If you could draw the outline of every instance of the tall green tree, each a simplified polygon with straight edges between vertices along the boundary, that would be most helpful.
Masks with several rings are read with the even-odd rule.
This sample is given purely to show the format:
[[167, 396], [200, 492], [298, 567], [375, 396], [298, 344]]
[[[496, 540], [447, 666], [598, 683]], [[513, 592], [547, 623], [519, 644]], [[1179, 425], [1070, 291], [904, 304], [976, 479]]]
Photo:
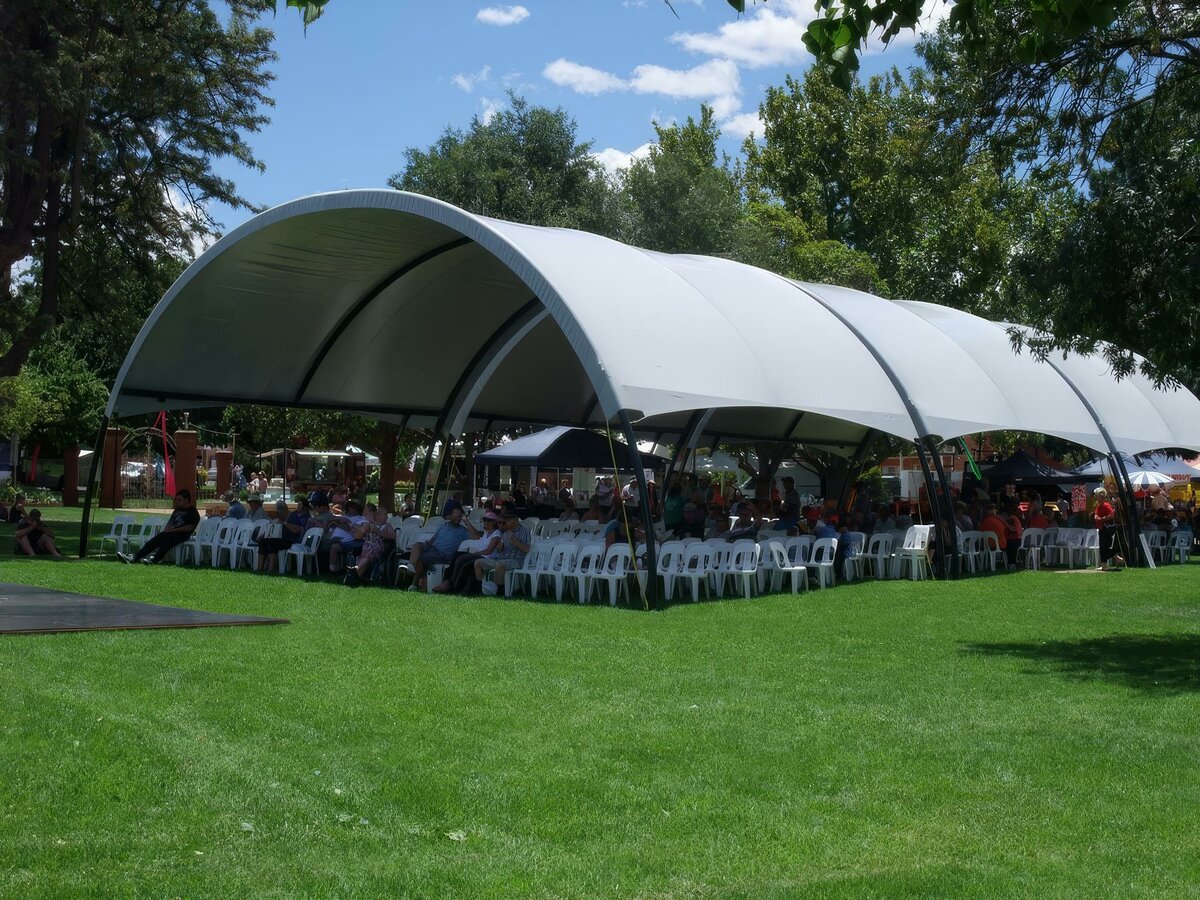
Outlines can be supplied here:
[[729, 253], [734, 248], [736, 228], [743, 214], [741, 196], [727, 157], [718, 152], [717, 145], [720, 136], [711, 107], [702, 105], [699, 121], [689, 116], [685, 123], [666, 126], [655, 124], [657, 139], [646, 157], [634, 161], [624, 173], [623, 192], [633, 215], [628, 241], [644, 248], [668, 252], [707, 254]]
[[[214, 200], [236, 208], [248, 205], [231, 182], [215, 173], [214, 160], [229, 156], [251, 167], [261, 167], [242, 137], [267, 122], [261, 108], [268, 106], [272, 32], [253, 25], [254, 18], [272, 6], [270, 0], [228, 0], [219, 12], [206, 0], [0, 0], [0, 377], [15, 374], [44, 335], [62, 318], [63, 254], [81, 246], [83, 233], [98, 234], [130, 258], [148, 262], [164, 254], [185, 252], [195, 236], [215, 229], [205, 205]], [[14, 289], [13, 268], [35, 258], [42, 272], [35, 293]]]
[[577, 141], [577, 125], [564, 110], [530, 105], [525, 99], [510, 93], [508, 106], [486, 119], [475, 116], [466, 130], [448, 128], [429, 149], [408, 148], [404, 168], [389, 179], [391, 187], [437, 197], [474, 213], [534, 225], [575, 228], [608, 234], [612, 229], [611, 193], [602, 168], [591, 154], [591, 143]]

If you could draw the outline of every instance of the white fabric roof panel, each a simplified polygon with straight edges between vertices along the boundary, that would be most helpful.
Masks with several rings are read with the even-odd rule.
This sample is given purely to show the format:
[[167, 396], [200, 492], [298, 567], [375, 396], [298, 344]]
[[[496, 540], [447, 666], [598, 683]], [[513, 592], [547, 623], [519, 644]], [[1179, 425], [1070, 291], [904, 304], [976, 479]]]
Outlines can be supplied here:
[[[475, 216], [433, 199], [386, 189], [316, 195], [277, 207], [248, 222], [214, 245], [182, 275], [148, 318], [119, 375], [108, 409], [128, 414], [162, 408], [238, 402], [341, 408], [426, 426], [436, 421], [472, 371], [489, 375], [453, 424], [476, 429], [489, 419], [601, 425], [623, 409], [643, 418], [640, 432], [682, 427], [692, 409], [718, 409], [704, 431], [747, 439], [791, 438], [854, 447], [868, 428], [911, 439], [1010, 428], [1057, 434], [1096, 449], [1107, 449], [1081, 405], [1034, 360], [1011, 353], [976, 318], [920, 304], [900, 304], [842, 288], [800, 284], [729, 260], [651, 253], [587, 233], [519, 225]], [[1077, 361], [1087, 392], [1118, 424], [1124, 450], [1190, 444], [1195, 426], [1179, 421], [1200, 406], [1192, 395], [1149, 391], [1136, 379], [1117, 384]], [[1122, 407], [1137, 403], [1138, 415], [1122, 415]]]

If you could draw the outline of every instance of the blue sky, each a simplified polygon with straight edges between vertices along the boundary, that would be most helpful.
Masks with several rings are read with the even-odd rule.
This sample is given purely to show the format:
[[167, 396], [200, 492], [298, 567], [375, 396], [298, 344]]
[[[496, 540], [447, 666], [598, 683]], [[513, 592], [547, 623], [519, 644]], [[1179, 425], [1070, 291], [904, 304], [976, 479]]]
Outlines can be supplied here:
[[[697, 114], [701, 101], [715, 105], [727, 150], [734, 155], [748, 130], [756, 125], [758, 104], [768, 86], [782, 84], [786, 74], [800, 74], [812, 63], [799, 38], [814, 13], [811, 0], [759, 0], [741, 17], [723, 0], [673, 0], [677, 18], [662, 0], [523, 0], [518, 4], [455, 0], [333, 0], [326, 14], [305, 33], [294, 11], [281, 11], [273, 24], [278, 55], [271, 124], [249, 141], [268, 168], [262, 175], [225, 161], [219, 167], [253, 203], [271, 206], [314, 192], [385, 185], [387, 178], [402, 168], [406, 147], [428, 147], [447, 126], [466, 127], [474, 115], [485, 116], [502, 104], [510, 87], [535, 104], [565, 108], [577, 122], [579, 139], [594, 141], [593, 151], [612, 169], [654, 138], [651, 121], [669, 122]], [[880, 52], [877, 47], [863, 58], [864, 76], [890, 66], [913, 64], [911, 37]], [[221, 208], [216, 217], [230, 230], [250, 216]]]

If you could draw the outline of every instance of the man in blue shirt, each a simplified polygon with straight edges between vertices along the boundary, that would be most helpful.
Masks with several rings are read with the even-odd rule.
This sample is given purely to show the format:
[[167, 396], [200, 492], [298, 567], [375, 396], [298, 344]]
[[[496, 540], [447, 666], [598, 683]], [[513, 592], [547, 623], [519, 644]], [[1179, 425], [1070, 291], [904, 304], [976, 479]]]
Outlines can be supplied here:
[[425, 589], [425, 572], [432, 565], [447, 565], [452, 562], [459, 547], [463, 541], [470, 539], [470, 534], [462, 522], [462, 508], [452, 508], [447, 521], [441, 525], [429, 540], [412, 545], [410, 559], [414, 573], [414, 584], [421, 590]]

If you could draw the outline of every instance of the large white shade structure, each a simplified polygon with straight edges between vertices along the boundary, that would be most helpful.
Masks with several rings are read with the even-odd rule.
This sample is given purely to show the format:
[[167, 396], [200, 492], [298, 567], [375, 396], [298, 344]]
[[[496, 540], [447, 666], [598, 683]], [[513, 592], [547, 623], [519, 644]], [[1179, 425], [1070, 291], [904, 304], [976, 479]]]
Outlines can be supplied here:
[[[652, 253], [584, 232], [518, 225], [471, 214], [427, 197], [388, 190], [361, 190], [310, 196], [262, 213], [215, 244], [186, 271], [155, 308], [131, 349], [112, 391], [108, 415], [243, 402], [355, 410], [459, 433], [488, 421], [604, 426], [625, 410], [644, 433], [681, 432], [692, 410], [713, 410], [704, 431], [729, 438], [778, 438], [852, 449], [868, 428], [916, 441], [1006, 428], [1054, 434], [1108, 453], [1098, 416], [1122, 451], [1175, 445], [1200, 449], [1200, 404], [1187, 390], [1159, 391], [1138, 375], [1117, 382], [1100, 359], [1070, 354], [1057, 368], [1013, 352], [1005, 327], [945, 307], [890, 301], [849, 289], [792, 282], [762, 270], [721, 259]], [[1091, 411], [1064, 379], [1070, 377], [1092, 407]]]

